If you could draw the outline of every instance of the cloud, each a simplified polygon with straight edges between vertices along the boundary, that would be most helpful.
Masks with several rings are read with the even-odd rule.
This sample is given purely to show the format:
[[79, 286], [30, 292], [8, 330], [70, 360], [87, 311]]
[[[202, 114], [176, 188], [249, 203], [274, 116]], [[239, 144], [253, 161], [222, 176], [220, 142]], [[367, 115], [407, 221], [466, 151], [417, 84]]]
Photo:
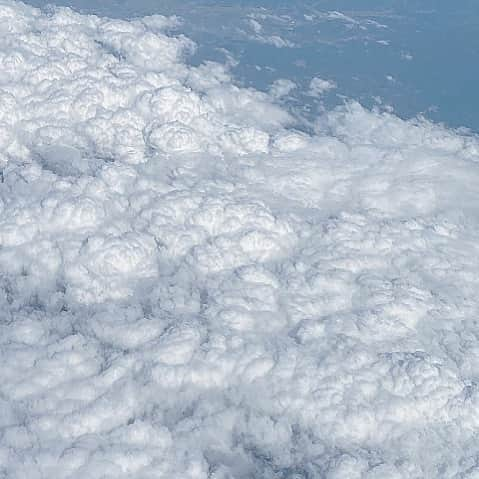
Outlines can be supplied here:
[[[215, 478], [276, 477], [378, 478], [445, 477], [473, 474], [477, 450], [476, 323], [479, 258], [477, 201], [479, 139], [418, 118], [407, 122], [387, 112], [366, 109], [354, 101], [320, 115], [310, 133], [295, 131], [291, 115], [274, 101], [294, 87], [289, 81], [276, 82], [269, 94], [237, 86], [226, 66], [210, 63], [192, 67], [186, 59], [196, 46], [187, 38], [167, 32], [170, 20], [159, 17], [126, 21], [81, 15], [68, 9], [52, 9], [48, 14], [9, 0], [0, 0], [0, 314], [0, 473], [6, 477], [104, 478], [149, 477]], [[318, 77], [311, 86], [318, 95], [335, 85]]]
[[286, 79], [278, 79], [273, 82], [270, 89], [270, 94], [275, 98], [281, 98], [288, 95], [298, 87], [293, 81]]
[[319, 77], [314, 77], [311, 81], [309, 87], [309, 95], [315, 97], [320, 97], [329, 91], [336, 89], [337, 86], [335, 82], [328, 80], [323, 79]]
[[259, 21], [254, 18], [249, 18], [248, 23], [249, 27], [253, 30], [253, 34], [249, 34], [248, 37], [251, 40], [259, 42], [264, 44], [271, 45], [277, 48], [292, 48], [295, 46], [293, 42], [278, 35], [274, 34], [270, 35], [265, 33], [262, 25]]

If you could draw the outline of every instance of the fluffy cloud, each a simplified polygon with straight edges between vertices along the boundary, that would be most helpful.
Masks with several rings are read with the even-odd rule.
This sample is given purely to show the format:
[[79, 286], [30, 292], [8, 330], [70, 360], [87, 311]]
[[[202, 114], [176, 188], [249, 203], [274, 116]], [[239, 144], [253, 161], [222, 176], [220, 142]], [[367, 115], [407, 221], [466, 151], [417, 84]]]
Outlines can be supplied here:
[[332, 81], [323, 79], [319, 77], [314, 77], [311, 81], [309, 87], [309, 95], [315, 97], [321, 97], [327, 92], [336, 88], [336, 84]]
[[193, 68], [184, 59], [195, 47], [189, 39], [164, 33], [172, 21], [159, 16], [129, 21], [112, 20], [56, 9], [47, 14], [15, 2], [0, 0], [0, 361], [0, 472], [4, 477], [106, 478], [213, 478], [278, 477], [377, 478], [472, 477], [477, 474], [478, 362], [476, 327], [479, 256], [478, 169], [479, 140], [422, 120], [404, 121], [391, 114], [366, 110], [354, 101], [320, 116], [311, 135], [293, 130], [291, 116], [273, 101], [294, 85], [278, 82], [270, 95], [235, 86], [225, 66], [209, 63]]

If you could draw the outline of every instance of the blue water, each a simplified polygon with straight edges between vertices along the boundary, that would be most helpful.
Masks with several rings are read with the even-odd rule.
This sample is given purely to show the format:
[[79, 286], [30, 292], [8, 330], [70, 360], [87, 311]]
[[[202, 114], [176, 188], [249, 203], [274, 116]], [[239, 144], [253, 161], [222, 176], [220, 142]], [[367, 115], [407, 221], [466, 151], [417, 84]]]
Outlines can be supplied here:
[[[420, 114], [453, 127], [465, 127], [479, 133], [479, 97], [476, 85], [479, 74], [479, 2], [475, 0], [448, 1], [444, 0], [334, 0], [293, 2], [264, 0], [257, 1], [159, 0], [117, 0], [106, 2], [95, 0], [55, 0], [54, 4], [71, 6], [80, 11], [124, 18], [128, 18], [156, 13], [181, 16], [183, 23], [179, 30], [197, 42], [200, 47], [191, 61], [197, 63], [207, 59], [225, 61], [225, 48], [239, 63], [233, 70], [240, 83], [266, 90], [276, 78], [292, 79], [299, 87], [285, 100], [290, 108], [306, 118], [313, 119], [320, 110], [353, 98], [368, 106], [378, 105], [392, 107], [397, 114], [407, 118]], [[305, 95], [310, 80], [315, 76], [334, 81], [338, 87], [319, 100]], [[279, 48], [255, 39], [250, 22], [252, 15], [262, 26], [261, 34], [266, 37], [275, 35], [295, 46]], [[48, 3], [43, 0], [29, 0], [32, 5], [44, 7]]]

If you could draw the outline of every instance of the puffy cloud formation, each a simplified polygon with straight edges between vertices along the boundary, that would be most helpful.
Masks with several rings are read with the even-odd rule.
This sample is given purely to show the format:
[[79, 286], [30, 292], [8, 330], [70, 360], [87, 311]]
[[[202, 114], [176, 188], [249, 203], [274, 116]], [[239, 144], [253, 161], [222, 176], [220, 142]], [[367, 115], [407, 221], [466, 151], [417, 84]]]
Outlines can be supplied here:
[[295, 46], [293, 42], [276, 34], [265, 34], [263, 24], [258, 20], [273, 20], [276, 24], [279, 20], [280, 25], [286, 23], [283, 18], [268, 14], [248, 14], [248, 24], [249, 28], [253, 33], [246, 36], [251, 40], [261, 43], [273, 46], [277, 48], [292, 48]]
[[211, 62], [192, 68], [183, 58], [196, 47], [185, 37], [166, 35], [171, 22], [160, 16], [131, 21], [112, 20], [56, 9], [47, 14], [15, 2], [0, 0], [0, 453], [0, 476], [7, 478], [205, 478], [458, 478], [478, 477], [479, 354], [477, 328], [479, 277], [479, 140], [424, 121], [407, 121], [351, 103], [319, 117], [314, 134], [293, 130], [290, 115], [274, 103], [272, 96], [236, 86], [225, 68]]
[[320, 97], [327, 92], [336, 88], [336, 84], [332, 81], [323, 79], [319, 77], [315, 77], [310, 81], [309, 95], [315, 97]]

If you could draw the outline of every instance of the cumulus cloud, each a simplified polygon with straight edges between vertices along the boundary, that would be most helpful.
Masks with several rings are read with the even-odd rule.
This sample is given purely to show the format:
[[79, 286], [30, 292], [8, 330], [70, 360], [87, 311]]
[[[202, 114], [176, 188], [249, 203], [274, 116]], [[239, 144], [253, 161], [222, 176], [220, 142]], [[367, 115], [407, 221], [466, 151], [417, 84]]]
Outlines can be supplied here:
[[330, 80], [323, 79], [319, 77], [314, 77], [310, 82], [308, 94], [313, 97], [318, 97], [318, 98], [322, 96], [326, 93], [337, 88], [336, 83]]
[[254, 41], [265, 44], [273, 46], [277, 48], [290, 48], [294, 47], [294, 43], [291, 41], [276, 34], [266, 34], [264, 31], [263, 26], [254, 16], [248, 19], [248, 24], [253, 33], [248, 35], [248, 38]]
[[479, 140], [420, 119], [405, 121], [387, 112], [369, 111], [353, 101], [320, 116], [309, 134], [293, 129], [291, 116], [273, 101], [294, 86], [287, 82], [276, 83], [270, 94], [236, 86], [225, 67], [210, 62], [194, 68], [185, 59], [196, 46], [185, 37], [166, 34], [170, 20], [160, 17], [124, 21], [81, 15], [67, 9], [54, 9], [48, 14], [9, 0], [0, 0], [0, 361], [0, 475], [9, 478], [217, 478], [276, 477], [375, 478], [473, 477], [477, 472], [477, 369], [476, 324], [479, 258], [478, 190], [479, 180]]
[[297, 88], [297, 85], [292, 81], [288, 79], [279, 79], [274, 81], [270, 88], [270, 94], [275, 98], [281, 98], [288, 95]]

